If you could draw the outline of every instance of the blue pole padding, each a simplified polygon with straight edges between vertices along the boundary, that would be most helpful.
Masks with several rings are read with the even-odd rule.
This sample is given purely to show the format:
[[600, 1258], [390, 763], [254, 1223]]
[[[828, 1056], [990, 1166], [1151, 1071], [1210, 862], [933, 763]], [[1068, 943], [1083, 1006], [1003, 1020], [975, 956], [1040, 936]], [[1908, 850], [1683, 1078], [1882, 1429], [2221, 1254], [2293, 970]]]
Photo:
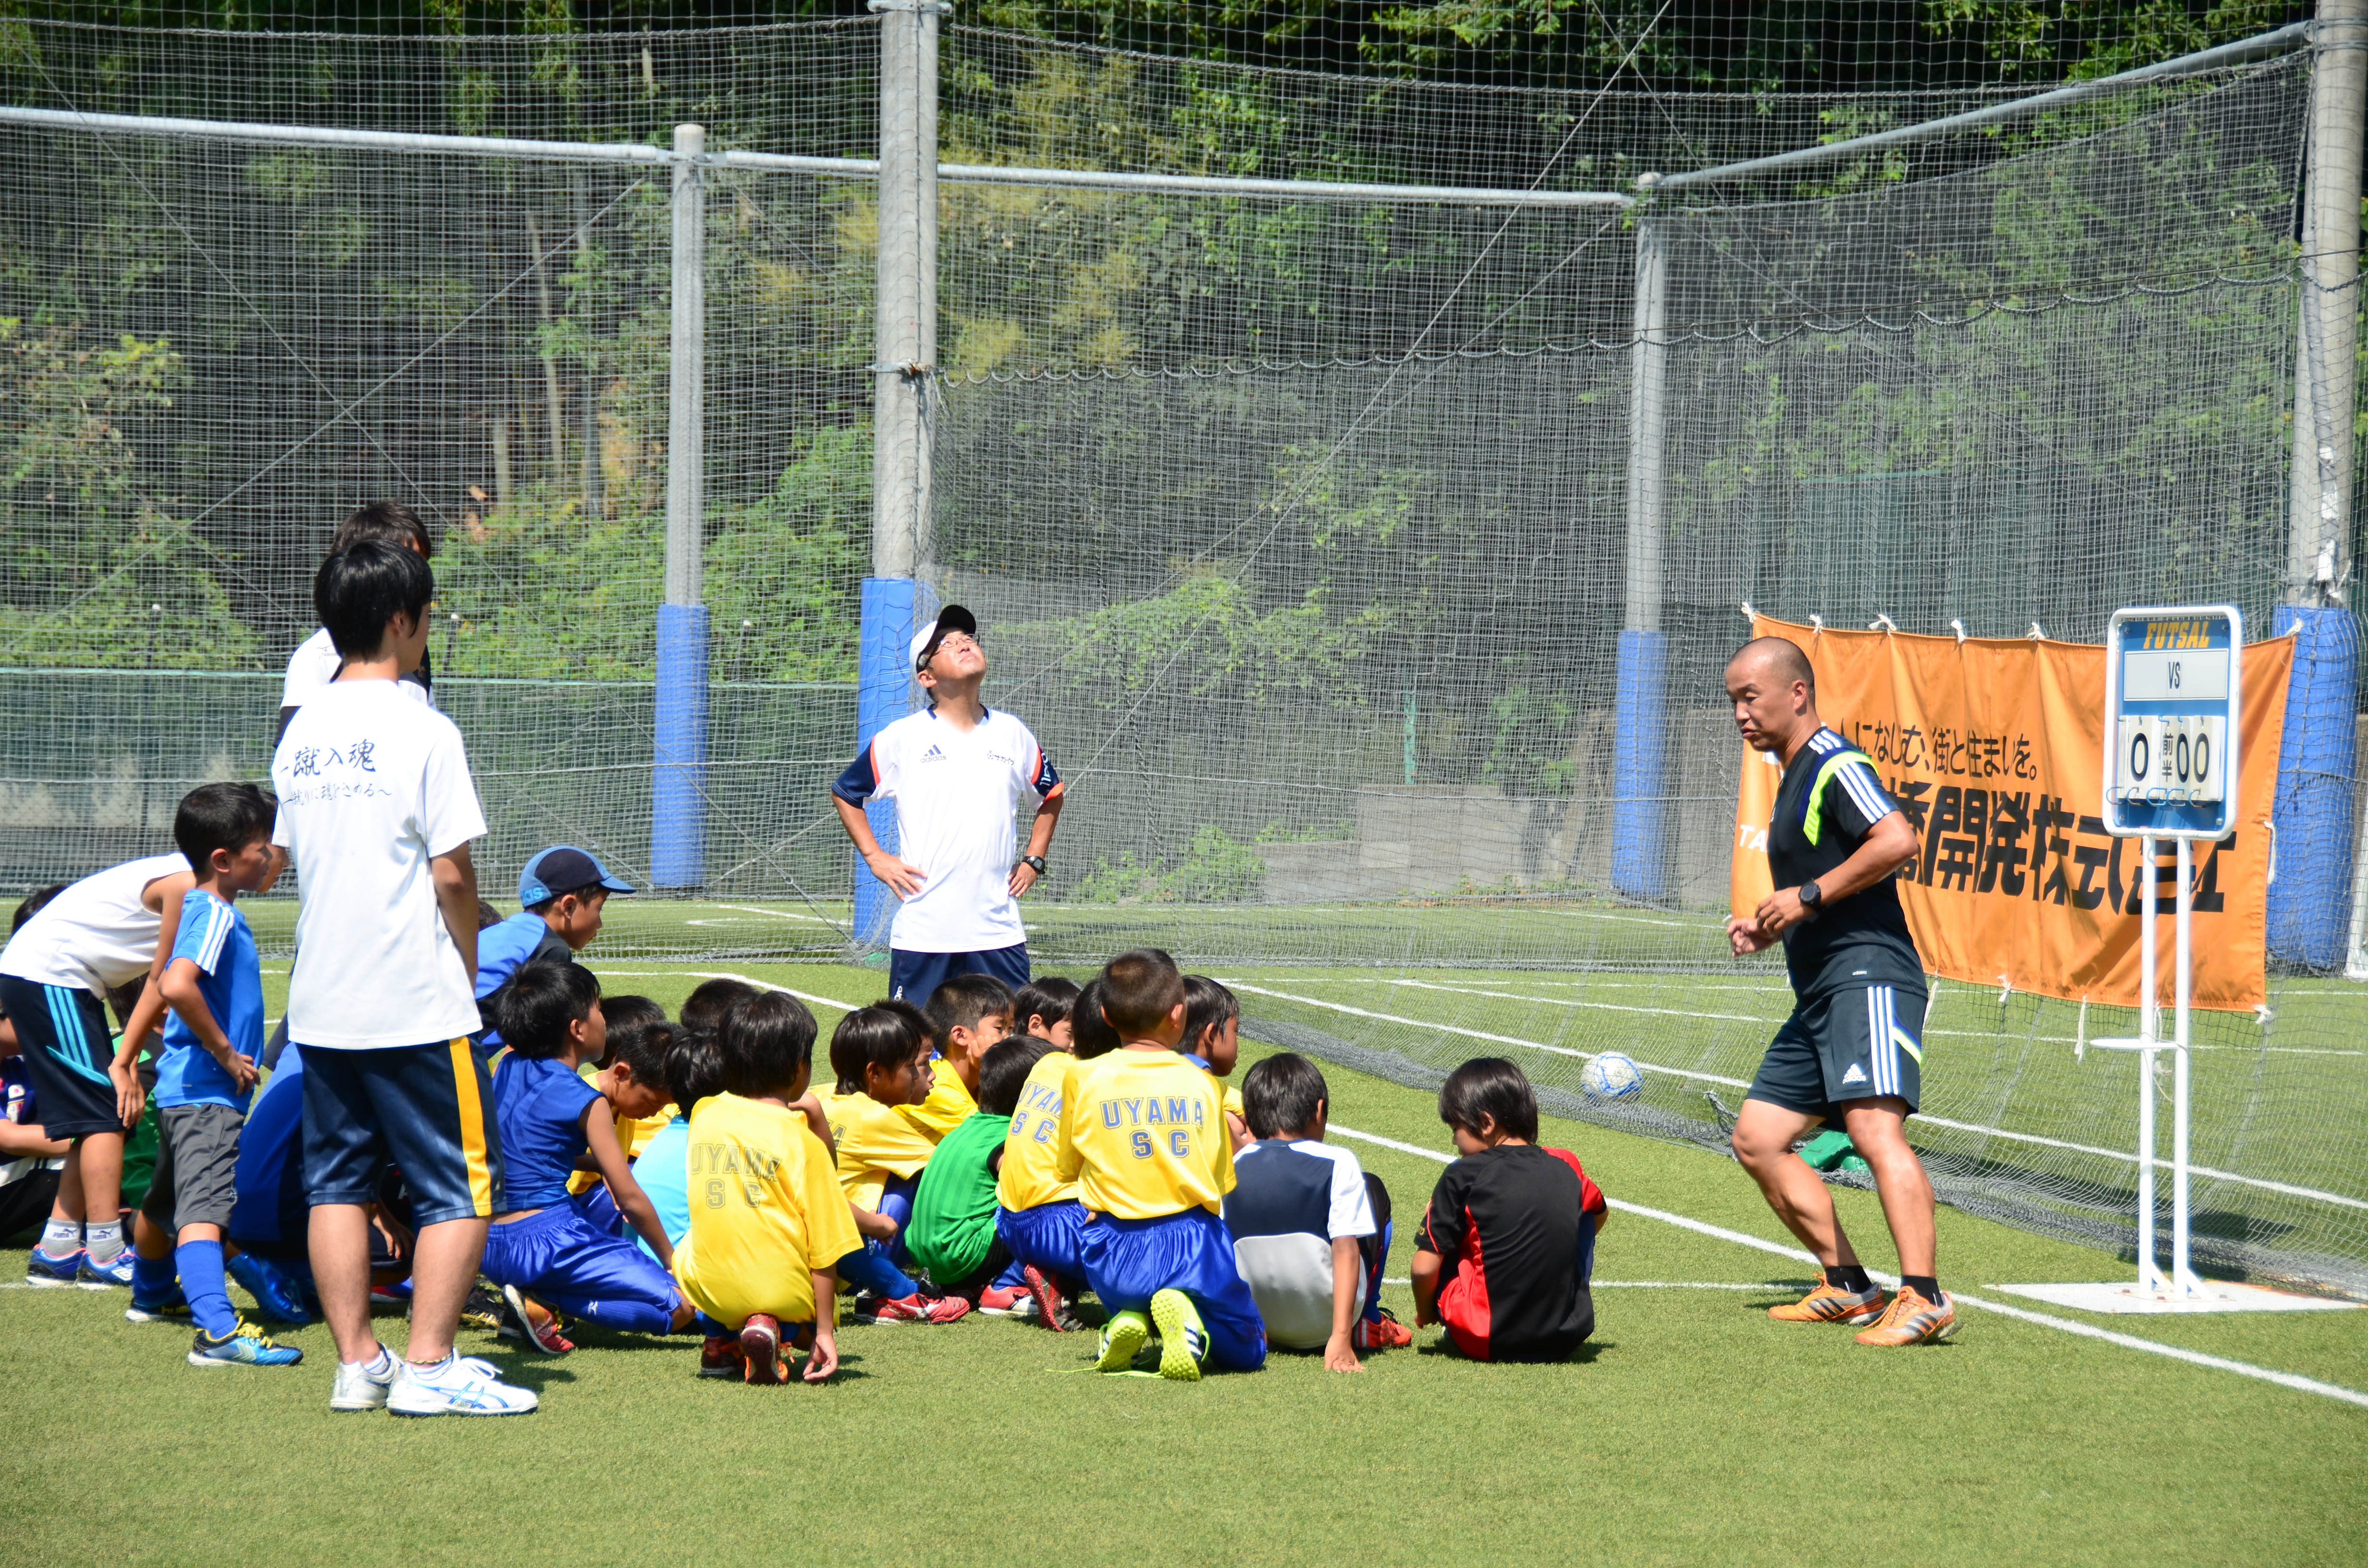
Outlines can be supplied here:
[[2267, 946], [2271, 956], [2315, 969], [2340, 969], [2346, 962], [2351, 904], [2353, 786], [2360, 630], [2349, 608], [2279, 606], [2273, 613], [2272, 634], [2298, 633], [2288, 691], [2274, 803], [2276, 877], [2267, 894]]
[[1618, 639], [1615, 712], [1613, 886], [1618, 892], [1641, 901], [1662, 902], [1669, 895], [1667, 795], [1668, 718], [1666, 708], [1668, 636], [1660, 631], [1622, 631]]
[[704, 882], [705, 767], [708, 722], [708, 610], [704, 606], [663, 604], [658, 610], [653, 790], [652, 883], [656, 888], [697, 888]]
[[[861, 585], [857, 746], [859, 754], [882, 728], [914, 710], [916, 694], [910, 655], [911, 639], [925, 617], [926, 590], [912, 578], [866, 577]], [[875, 950], [885, 949], [899, 900], [857, 857], [854, 865], [854, 930], [858, 945]], [[899, 848], [893, 804], [875, 801], [867, 805], [867, 815], [881, 847], [893, 854]]]

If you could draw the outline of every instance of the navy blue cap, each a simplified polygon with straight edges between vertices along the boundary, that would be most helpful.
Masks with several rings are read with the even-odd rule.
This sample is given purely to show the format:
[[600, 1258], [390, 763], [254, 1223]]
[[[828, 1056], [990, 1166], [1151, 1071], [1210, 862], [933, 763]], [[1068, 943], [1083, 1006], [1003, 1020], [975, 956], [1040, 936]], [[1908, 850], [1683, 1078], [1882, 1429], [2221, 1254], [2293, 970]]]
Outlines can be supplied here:
[[518, 896], [521, 905], [529, 907], [569, 892], [580, 892], [597, 885], [612, 892], [632, 893], [637, 891], [629, 883], [610, 876], [597, 858], [585, 850], [570, 846], [558, 846], [542, 850], [530, 858], [519, 875]]

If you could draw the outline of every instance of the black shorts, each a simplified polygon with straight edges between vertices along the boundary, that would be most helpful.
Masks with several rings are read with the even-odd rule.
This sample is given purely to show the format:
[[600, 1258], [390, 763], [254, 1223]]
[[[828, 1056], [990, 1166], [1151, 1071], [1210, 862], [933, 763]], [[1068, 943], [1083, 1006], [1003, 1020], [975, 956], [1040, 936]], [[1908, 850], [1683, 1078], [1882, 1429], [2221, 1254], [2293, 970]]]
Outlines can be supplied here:
[[0, 1187], [0, 1245], [40, 1227], [51, 1214], [63, 1174], [62, 1170], [47, 1168], [46, 1163]]
[[234, 1205], [237, 1155], [244, 1112], [216, 1103], [159, 1108], [160, 1141], [153, 1177], [140, 1211], [155, 1225], [173, 1232], [199, 1222], [228, 1227]]
[[488, 1074], [466, 1037], [439, 1043], [364, 1050], [341, 1050], [299, 1044], [304, 1062], [302, 1153], [305, 1183], [310, 1204], [368, 1204], [380, 1200], [381, 1169], [390, 1163], [401, 1170], [418, 1227], [473, 1217], [488, 1219], [502, 1207], [502, 1165]]
[[115, 1051], [101, 998], [85, 989], [41, 983], [12, 976], [0, 976], [0, 1004], [17, 1029], [41, 1124], [52, 1139], [74, 1139], [95, 1133], [125, 1131], [115, 1090], [108, 1071]]
[[1778, 1031], [1746, 1096], [1839, 1123], [1847, 1102], [1896, 1096], [1915, 1112], [1920, 1098], [1921, 1033], [1927, 999], [1922, 994], [1886, 984], [1842, 990], [1799, 1005]]

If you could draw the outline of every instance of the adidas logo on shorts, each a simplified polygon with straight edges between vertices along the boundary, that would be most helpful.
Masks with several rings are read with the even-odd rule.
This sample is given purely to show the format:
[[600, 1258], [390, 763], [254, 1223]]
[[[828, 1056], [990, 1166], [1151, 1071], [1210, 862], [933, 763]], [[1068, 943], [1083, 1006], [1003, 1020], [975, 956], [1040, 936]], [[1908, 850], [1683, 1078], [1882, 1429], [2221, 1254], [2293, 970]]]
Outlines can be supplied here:
[[1858, 1063], [1853, 1062], [1845, 1073], [1841, 1081], [1845, 1084], [1863, 1083], [1867, 1081], [1866, 1075]]

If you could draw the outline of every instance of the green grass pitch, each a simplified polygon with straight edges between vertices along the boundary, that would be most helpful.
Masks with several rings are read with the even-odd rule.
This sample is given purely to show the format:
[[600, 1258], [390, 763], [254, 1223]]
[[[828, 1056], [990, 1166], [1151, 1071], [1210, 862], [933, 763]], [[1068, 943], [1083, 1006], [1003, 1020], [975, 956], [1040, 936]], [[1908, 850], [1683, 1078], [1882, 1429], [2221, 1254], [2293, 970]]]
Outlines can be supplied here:
[[[1318, 1358], [1278, 1352], [1262, 1373], [1183, 1385], [1092, 1375], [1092, 1339], [1003, 1321], [841, 1331], [846, 1368], [831, 1386], [764, 1391], [694, 1378], [695, 1346], [586, 1330], [567, 1358], [528, 1358], [464, 1329], [461, 1342], [544, 1396], [535, 1416], [411, 1424], [327, 1411], [330, 1338], [318, 1325], [286, 1335], [313, 1359], [290, 1372], [188, 1368], [184, 1331], [124, 1324], [122, 1292], [0, 1292], [0, 1379], [11, 1416], [0, 1481], [14, 1500], [9, 1560], [29, 1563], [712, 1563], [823, 1555], [842, 1562], [1789, 1562], [1811, 1556], [1962, 1562], [2356, 1562], [2368, 1544], [2358, 1484], [2368, 1469], [2368, 1410], [2337, 1400], [1968, 1308], [1955, 1344], [1894, 1353], [1858, 1347], [1846, 1330], [1770, 1324], [1763, 1310], [1807, 1283], [1804, 1264], [1629, 1212], [1616, 1212], [1600, 1243], [1598, 1337], [1568, 1366], [1480, 1367], [1438, 1352], [1431, 1331], [1353, 1378], [1326, 1374]], [[2108, 1321], [2048, 1308], [2044, 1314], [2355, 1390], [2368, 1390], [2368, 1312]], [[1613, 1199], [1778, 1242], [1783, 1235], [1736, 1167], [1711, 1153], [1551, 1121]], [[1941, 1210], [1941, 1278], [1952, 1287], [2120, 1277], [2121, 1260]], [[728, 972], [853, 1003], [878, 994], [878, 973], [822, 963], [594, 961], [610, 985], [677, 1005], [703, 972]], [[1431, 1151], [1448, 1147], [1427, 1095], [1328, 1066], [1336, 1125]], [[1389, 1275], [1406, 1275], [1411, 1223], [1440, 1166], [1433, 1159], [1343, 1137], [1390, 1187], [1401, 1217]], [[1891, 1264], [1873, 1197], [1840, 1191], [1845, 1217], [1878, 1267]], [[22, 1253], [0, 1256], [0, 1279], [20, 1279]], [[1384, 1299], [1411, 1319], [1402, 1286]]]

